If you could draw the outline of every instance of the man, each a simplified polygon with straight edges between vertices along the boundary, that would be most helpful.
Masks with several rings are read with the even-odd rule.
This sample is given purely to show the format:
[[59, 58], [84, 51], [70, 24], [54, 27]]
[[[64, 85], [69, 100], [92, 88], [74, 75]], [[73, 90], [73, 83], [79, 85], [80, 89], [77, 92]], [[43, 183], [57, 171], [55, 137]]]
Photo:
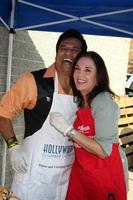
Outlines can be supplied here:
[[[0, 103], [0, 130], [6, 142], [9, 149], [12, 168], [14, 169], [15, 173], [12, 186], [12, 192], [22, 200], [65, 200], [66, 192], [71, 168], [74, 159], [74, 155], [72, 142], [57, 132], [49, 123], [49, 112], [61, 112], [71, 123], [77, 106], [73, 103], [72, 90], [69, 83], [73, 63], [77, 55], [81, 52], [86, 51], [87, 47], [86, 43], [82, 35], [77, 30], [69, 29], [62, 34], [59, 38], [56, 47], [56, 56], [55, 63], [47, 69], [45, 69], [22, 75], [11, 89], [11, 90], [4, 95]], [[24, 108], [25, 126], [25, 132], [23, 144], [19, 145], [14, 133], [11, 121], [16, 114], [21, 112]]]

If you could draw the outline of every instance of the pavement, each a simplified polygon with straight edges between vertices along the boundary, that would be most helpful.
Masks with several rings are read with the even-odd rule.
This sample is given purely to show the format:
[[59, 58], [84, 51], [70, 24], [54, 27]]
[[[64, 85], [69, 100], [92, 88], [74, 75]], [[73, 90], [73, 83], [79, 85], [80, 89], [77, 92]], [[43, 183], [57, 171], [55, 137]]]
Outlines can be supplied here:
[[129, 189], [128, 196], [127, 200], [133, 200], [133, 168], [129, 170]]

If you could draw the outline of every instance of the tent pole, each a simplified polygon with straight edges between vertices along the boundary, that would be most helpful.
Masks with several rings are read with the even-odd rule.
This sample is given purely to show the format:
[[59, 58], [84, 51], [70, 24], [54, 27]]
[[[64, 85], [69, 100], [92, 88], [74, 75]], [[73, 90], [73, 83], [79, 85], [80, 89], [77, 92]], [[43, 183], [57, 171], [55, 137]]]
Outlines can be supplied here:
[[[12, 33], [10, 33], [9, 36], [9, 40], [8, 55], [8, 64], [7, 69], [6, 84], [6, 90], [7, 92], [10, 88], [11, 82], [11, 76], [12, 60], [12, 56], [13, 42], [13, 38], [14, 34]], [[2, 153], [3, 157], [2, 155], [2, 177], [1, 179], [3, 187], [5, 184], [5, 180], [6, 164], [6, 160], [7, 146], [4, 140], [3, 139], [3, 144]]]
[[[14, 21], [15, 5], [15, 1], [17, 0], [12, 0], [12, 9], [10, 19], [10, 28], [9, 39], [8, 54], [8, 62], [7, 69], [6, 84], [6, 90], [7, 92], [10, 88], [11, 84], [11, 78], [12, 64], [12, 60], [13, 44], [13, 39], [14, 33], [15, 33], [13, 28], [14, 26]], [[6, 167], [6, 161], [7, 147], [6, 143], [3, 138], [2, 156], [3, 154], [2, 159], [2, 172], [1, 183], [4, 187], [5, 183]]]

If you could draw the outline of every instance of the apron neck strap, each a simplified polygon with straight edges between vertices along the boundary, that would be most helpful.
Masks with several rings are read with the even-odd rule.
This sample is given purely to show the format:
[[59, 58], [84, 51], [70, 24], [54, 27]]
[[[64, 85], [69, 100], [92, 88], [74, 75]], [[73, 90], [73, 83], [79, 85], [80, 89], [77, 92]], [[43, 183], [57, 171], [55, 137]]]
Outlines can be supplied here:
[[58, 93], [58, 77], [56, 69], [55, 71], [55, 75], [54, 88], [55, 88], [54, 91], [56, 93]]

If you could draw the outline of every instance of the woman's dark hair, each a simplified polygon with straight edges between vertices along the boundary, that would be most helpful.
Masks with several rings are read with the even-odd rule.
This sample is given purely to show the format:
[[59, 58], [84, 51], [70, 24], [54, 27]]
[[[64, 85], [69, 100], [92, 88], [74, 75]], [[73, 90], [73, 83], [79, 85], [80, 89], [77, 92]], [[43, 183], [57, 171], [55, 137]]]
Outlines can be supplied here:
[[74, 99], [77, 103], [79, 107], [82, 107], [84, 103], [83, 102], [83, 98], [80, 92], [80, 91], [77, 90], [73, 79], [73, 75], [75, 67], [76, 64], [78, 60], [82, 57], [86, 57], [92, 59], [95, 64], [96, 68], [96, 76], [97, 84], [93, 89], [92, 91], [87, 94], [87, 101], [88, 105], [90, 105], [95, 96], [101, 92], [109, 92], [114, 98], [115, 94], [110, 88], [109, 83], [109, 78], [105, 63], [101, 56], [97, 53], [93, 51], [87, 51], [89, 52], [81, 53], [79, 54], [76, 59], [73, 68], [73, 72], [71, 78], [71, 85], [73, 90], [74, 98]]
[[87, 46], [86, 42], [83, 37], [81, 33], [78, 31], [74, 29], [69, 29], [67, 30], [63, 33], [61, 34], [57, 42], [56, 47], [56, 51], [57, 53], [61, 42], [64, 40], [68, 39], [69, 38], [74, 38], [78, 39], [81, 43], [81, 51], [82, 53], [87, 51]]

